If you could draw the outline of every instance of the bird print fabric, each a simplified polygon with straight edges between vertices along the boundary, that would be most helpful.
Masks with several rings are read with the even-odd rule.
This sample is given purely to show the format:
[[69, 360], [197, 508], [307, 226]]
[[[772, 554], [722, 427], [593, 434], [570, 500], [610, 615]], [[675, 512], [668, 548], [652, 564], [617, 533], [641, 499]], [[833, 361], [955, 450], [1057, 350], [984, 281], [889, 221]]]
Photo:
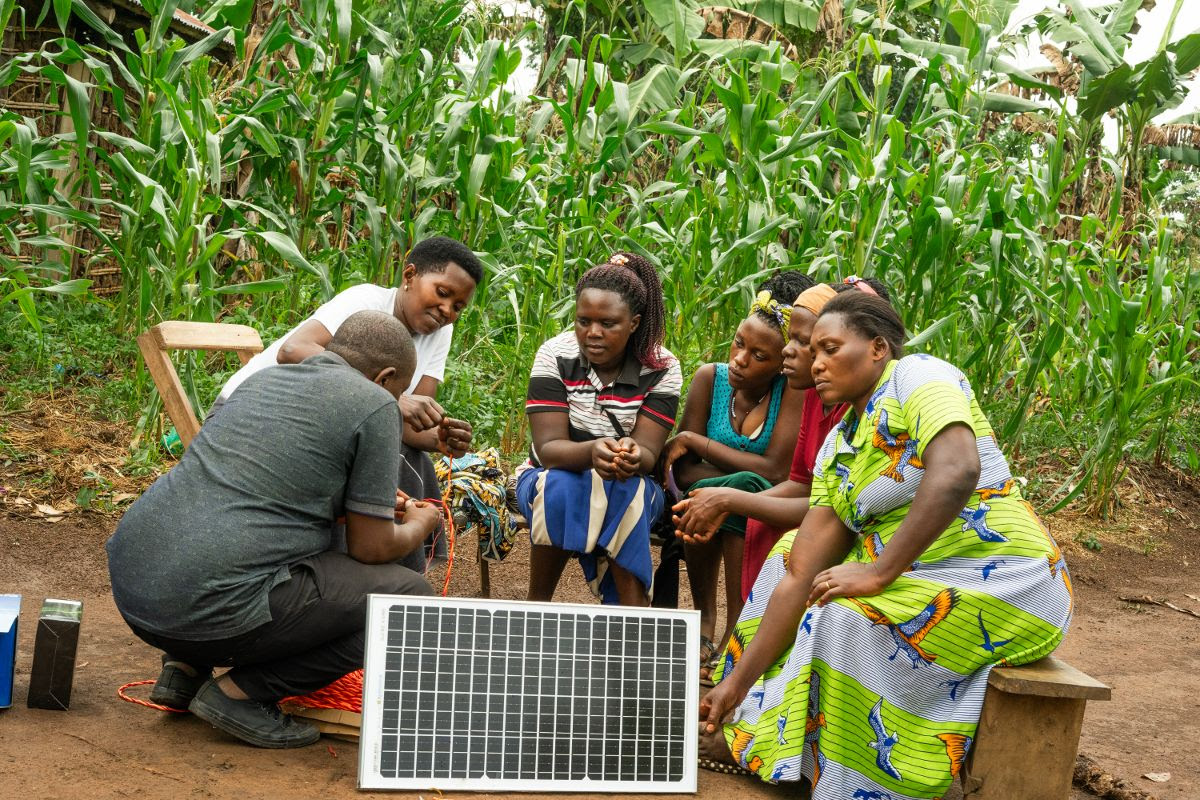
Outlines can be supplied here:
[[935, 662], [937, 657], [921, 649], [920, 643], [934, 626], [945, 620], [958, 599], [954, 589], [948, 588], [938, 593], [929, 604], [911, 619], [894, 624], [887, 616], [871, 605], [856, 598], [849, 599], [861, 608], [873, 624], [886, 626], [891, 633], [896, 643], [896, 651], [887, 660], [892, 661], [903, 652], [911, 661], [914, 670], [922, 664]]
[[953, 777], [957, 778], [966, 759], [973, 737], [955, 733], [939, 733], [936, 737], [944, 743], [950, 764], [949, 768]]
[[[911, 356], [888, 365], [860, 420], [852, 409], [823, 445], [814, 470], [811, 505], [830, 507], [858, 538], [846, 561], [868, 563], [879, 559], [904, 519], [923, 477], [925, 446], [948, 425], [966, 425], [975, 433], [982, 470], [975, 494], [907, 572], [877, 596], [840, 599], [803, 613], [792, 644], [755, 684], [725, 732], [739, 763], [769, 782], [809, 780], [815, 800], [918, 800], [942, 797], [967, 757], [977, 726], [990, 669], [995, 663], [1026, 664], [1052, 652], [1070, 624], [1071, 582], [1061, 552], [1022, 495], [964, 376], [952, 366], [929, 356]], [[775, 586], [785, 577], [795, 531], [779, 540], [757, 580], [736, 627], [731, 652], [713, 677], [718, 681], [737, 668], [743, 651], [750, 646]]]
[[890, 461], [880, 474], [902, 483], [905, 479], [900, 470], [905, 466], [912, 466], [920, 469], [924, 466], [915, 453], [919, 442], [905, 433], [894, 435], [889, 428], [886, 408], [879, 412], [879, 422], [875, 429], [872, 444], [887, 455]]
[[899, 736], [898, 732], [889, 733], [884, 724], [882, 716], [882, 698], [872, 708], [868, 716], [868, 720], [874, 734], [874, 740], [867, 745], [877, 751], [876, 760], [876, 766], [886, 774], [898, 780], [902, 778], [901, 774], [891, 762], [892, 751], [899, 742]]

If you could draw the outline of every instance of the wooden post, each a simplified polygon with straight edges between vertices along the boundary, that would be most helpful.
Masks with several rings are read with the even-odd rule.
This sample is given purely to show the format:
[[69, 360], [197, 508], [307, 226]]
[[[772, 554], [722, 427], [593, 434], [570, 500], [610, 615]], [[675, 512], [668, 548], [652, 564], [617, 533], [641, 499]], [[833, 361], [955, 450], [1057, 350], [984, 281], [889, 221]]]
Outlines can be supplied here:
[[1086, 702], [1090, 699], [1110, 699], [1111, 689], [1051, 655], [1033, 664], [1020, 667], [997, 667], [991, 673], [978, 729], [962, 773], [964, 800], [1069, 800], [1075, 761]]
[[483, 598], [490, 598], [490, 582], [489, 565], [488, 560], [481, 555], [477, 555], [479, 561], [480, 581], [480, 596]]

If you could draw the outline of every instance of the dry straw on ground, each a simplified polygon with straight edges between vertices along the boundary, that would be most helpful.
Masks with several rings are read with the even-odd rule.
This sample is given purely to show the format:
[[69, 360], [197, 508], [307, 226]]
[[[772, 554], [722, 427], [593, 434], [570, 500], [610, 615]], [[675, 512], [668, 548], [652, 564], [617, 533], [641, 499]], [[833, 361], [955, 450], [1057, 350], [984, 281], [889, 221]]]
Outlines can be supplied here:
[[86, 488], [95, 492], [87, 499], [92, 510], [104, 512], [119, 511], [153, 482], [156, 475], [130, 475], [126, 465], [132, 432], [127, 424], [94, 418], [71, 394], [58, 394], [34, 399], [26, 408], [8, 411], [0, 420], [0, 508], [7, 513], [56, 521], [68, 513], [80, 511], [80, 490]]

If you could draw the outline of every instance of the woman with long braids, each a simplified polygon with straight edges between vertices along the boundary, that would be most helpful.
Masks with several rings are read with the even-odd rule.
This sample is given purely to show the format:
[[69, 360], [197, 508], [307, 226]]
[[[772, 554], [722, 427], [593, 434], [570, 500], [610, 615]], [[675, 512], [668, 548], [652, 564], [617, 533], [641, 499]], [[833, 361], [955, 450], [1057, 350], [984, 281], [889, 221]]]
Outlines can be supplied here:
[[[669, 488], [673, 483], [681, 493], [723, 489], [751, 496], [785, 480], [800, 425], [804, 392], [790, 388], [782, 371], [793, 300], [814, 282], [799, 271], [781, 271], [768, 278], [760, 287], [748, 316], [739, 323], [732, 340], [727, 363], [705, 363], [692, 377], [678, 433], [667, 442], [663, 454], [663, 477]], [[742, 607], [742, 557], [747, 520], [744, 514], [727, 515], [712, 536], [685, 541], [684, 552], [694, 605], [701, 613], [701, 678], [707, 679]], [[720, 638], [716, 638], [717, 588], [722, 564], [725, 572], [726, 622]]]
[[569, 559], [578, 558], [591, 588], [607, 603], [647, 605], [653, 582], [649, 532], [664, 507], [663, 491], [650, 476], [670, 430], [674, 427], [682, 383], [678, 360], [662, 347], [664, 313], [661, 283], [651, 263], [632, 253], [616, 253], [608, 261], [587, 271], [577, 283], [574, 326], [540, 346], [532, 368], [526, 406], [532, 437], [529, 461], [518, 476], [516, 501], [530, 528], [531, 543], [529, 600], [549, 601]]
[[904, 326], [891, 305], [878, 297], [850, 290], [829, 301], [820, 314], [811, 337], [815, 389], [825, 404], [846, 402], [851, 409], [825, 440], [816, 462], [809, 508], [798, 532], [786, 534], [774, 548], [756, 582], [718, 672], [719, 685], [701, 700], [702, 758], [729, 761], [771, 782], [808, 780], [814, 800], [843, 800], [857, 795], [908, 800], [941, 798], [959, 773], [974, 736], [991, 667], [998, 663], [1020, 665], [1050, 654], [1065, 635], [1072, 609], [1072, 585], [1060, 550], [1023, 498], [964, 374], [952, 365], [927, 355], [903, 355]]

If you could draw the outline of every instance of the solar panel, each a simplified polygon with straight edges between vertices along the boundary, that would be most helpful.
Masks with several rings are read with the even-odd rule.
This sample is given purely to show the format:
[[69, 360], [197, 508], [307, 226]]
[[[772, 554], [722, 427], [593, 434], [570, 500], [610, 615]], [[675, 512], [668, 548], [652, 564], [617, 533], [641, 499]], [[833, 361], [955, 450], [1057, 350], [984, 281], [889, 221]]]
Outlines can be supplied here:
[[372, 595], [368, 611], [359, 787], [366, 789], [407, 789], [551, 791], [690, 792], [696, 791], [699, 613], [692, 611], [607, 606]]

